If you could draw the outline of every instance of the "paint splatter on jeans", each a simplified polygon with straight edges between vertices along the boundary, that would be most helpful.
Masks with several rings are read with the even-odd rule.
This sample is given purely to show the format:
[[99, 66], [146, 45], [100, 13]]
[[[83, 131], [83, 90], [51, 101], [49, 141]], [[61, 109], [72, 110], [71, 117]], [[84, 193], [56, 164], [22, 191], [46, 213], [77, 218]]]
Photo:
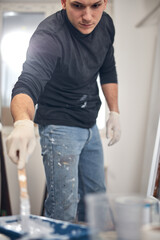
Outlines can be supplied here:
[[66, 221], [74, 221], [77, 215], [79, 221], [85, 221], [85, 209], [84, 198], [87, 193], [96, 192], [103, 192], [106, 190], [105, 185], [103, 154], [101, 142], [96, 124], [90, 129], [85, 129], [76, 127], [72, 127], [55, 125], [49, 125], [47, 126], [39, 126], [39, 130], [41, 139], [40, 139], [42, 150], [43, 161], [45, 170], [48, 194], [45, 203], [45, 215], [50, 218], [63, 220]]

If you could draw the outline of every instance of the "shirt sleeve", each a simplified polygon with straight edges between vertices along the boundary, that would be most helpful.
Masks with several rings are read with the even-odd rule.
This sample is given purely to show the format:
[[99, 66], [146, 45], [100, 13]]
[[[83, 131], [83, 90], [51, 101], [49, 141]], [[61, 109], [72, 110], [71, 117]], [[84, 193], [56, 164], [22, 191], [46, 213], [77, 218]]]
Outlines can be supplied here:
[[59, 56], [59, 52], [57, 40], [47, 32], [43, 31], [36, 31], [33, 35], [30, 41], [30, 43], [27, 51], [26, 60], [23, 65], [23, 69], [21, 74], [18, 79], [12, 91], [12, 98], [16, 95], [20, 93], [23, 93], [29, 95], [32, 99], [34, 103], [35, 104], [36, 104], [40, 95], [43, 91], [48, 81], [50, 80], [57, 63]]
[[118, 82], [117, 78], [116, 63], [115, 65], [114, 49], [113, 44], [114, 42], [115, 30], [113, 22], [111, 18], [107, 13], [106, 16], [106, 26], [108, 34], [109, 41], [109, 45], [107, 53], [102, 66], [100, 69], [100, 78], [101, 84], [112, 83], [116, 83]]
[[113, 46], [111, 46], [107, 53], [106, 57], [102, 66], [100, 70], [100, 78], [101, 84], [112, 83], [116, 83], [118, 82], [117, 77], [117, 73], [115, 63], [114, 55], [114, 51]]

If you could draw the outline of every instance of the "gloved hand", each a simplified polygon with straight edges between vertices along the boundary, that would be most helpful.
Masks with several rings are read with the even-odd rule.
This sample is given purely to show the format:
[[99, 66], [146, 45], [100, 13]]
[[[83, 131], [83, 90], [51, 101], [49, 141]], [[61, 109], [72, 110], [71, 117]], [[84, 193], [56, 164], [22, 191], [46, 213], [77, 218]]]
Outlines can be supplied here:
[[33, 151], [35, 147], [36, 143], [36, 141], [34, 129], [34, 125], [33, 121], [26, 119], [24, 120], [19, 120], [14, 123], [14, 128], [10, 135], [8, 137], [6, 141], [7, 153], [11, 160], [18, 165], [18, 169], [20, 169], [24, 168], [29, 156]]
[[119, 113], [111, 111], [110, 114], [109, 118], [106, 124], [106, 136], [108, 139], [112, 139], [109, 142], [108, 146], [110, 146], [114, 144], [120, 140], [121, 133], [120, 122], [119, 117]]

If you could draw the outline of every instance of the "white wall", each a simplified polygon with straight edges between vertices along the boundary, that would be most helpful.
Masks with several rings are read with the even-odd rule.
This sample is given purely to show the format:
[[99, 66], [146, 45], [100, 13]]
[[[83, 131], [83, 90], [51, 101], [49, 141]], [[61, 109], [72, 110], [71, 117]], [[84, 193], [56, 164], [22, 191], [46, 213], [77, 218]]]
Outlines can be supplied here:
[[143, 166], [145, 145], [145, 141], [150, 98], [152, 82], [153, 67], [155, 54], [155, 48], [157, 33], [157, 26], [151, 26], [140, 28], [135, 27], [138, 22], [157, 4], [157, 1], [150, 1], [152, 4], [144, 0], [137, 0], [133, 1], [129, 0], [114, 0], [113, 5], [113, 16], [116, 30], [115, 43], [115, 52], [119, 82], [119, 101], [121, 117], [122, 135], [120, 142], [116, 145], [105, 149], [105, 153], [107, 157], [106, 161], [108, 162], [108, 174], [107, 181], [108, 191], [111, 192], [126, 193], [139, 192], [141, 184], [143, 172]]

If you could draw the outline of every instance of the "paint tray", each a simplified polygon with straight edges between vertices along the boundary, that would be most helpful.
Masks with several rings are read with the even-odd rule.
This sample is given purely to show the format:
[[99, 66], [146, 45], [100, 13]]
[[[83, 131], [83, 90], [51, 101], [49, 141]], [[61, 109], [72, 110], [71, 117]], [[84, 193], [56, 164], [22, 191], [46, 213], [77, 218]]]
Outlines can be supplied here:
[[[36, 229], [35, 227], [38, 223], [38, 230], [40, 229], [41, 233], [44, 233], [42, 234], [35, 233], [31, 235], [31, 231], [24, 231], [19, 227], [17, 226], [21, 226], [21, 217], [20, 215], [16, 215], [14, 216], [0, 217], [0, 233], [3, 234], [8, 237], [12, 240], [20, 239], [27, 240], [33, 239], [44, 240], [76, 240], [89, 240], [90, 231], [88, 227], [81, 225], [68, 223], [68, 222], [57, 220], [53, 220], [49, 218], [32, 215], [29, 216], [29, 222], [32, 222], [33, 224], [31, 224], [34, 230]], [[34, 222], [36, 224], [34, 227]], [[45, 229], [46, 227], [47, 231]]]

